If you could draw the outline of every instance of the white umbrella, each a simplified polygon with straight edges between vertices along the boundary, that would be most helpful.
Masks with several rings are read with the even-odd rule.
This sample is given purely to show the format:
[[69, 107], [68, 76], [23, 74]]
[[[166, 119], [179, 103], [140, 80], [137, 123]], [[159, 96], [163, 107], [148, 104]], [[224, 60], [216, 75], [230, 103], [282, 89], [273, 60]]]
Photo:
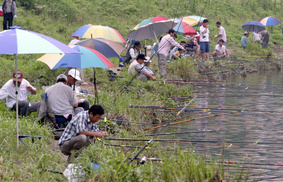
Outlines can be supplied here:
[[155, 38], [157, 39], [157, 35], [158, 36], [164, 33], [168, 32], [168, 30], [173, 28], [178, 23], [173, 20], [169, 20], [165, 21], [161, 21], [154, 23], [150, 23], [148, 24], [138, 28], [138, 29], [131, 32], [127, 35], [128, 38], [134, 40], [139, 40]]

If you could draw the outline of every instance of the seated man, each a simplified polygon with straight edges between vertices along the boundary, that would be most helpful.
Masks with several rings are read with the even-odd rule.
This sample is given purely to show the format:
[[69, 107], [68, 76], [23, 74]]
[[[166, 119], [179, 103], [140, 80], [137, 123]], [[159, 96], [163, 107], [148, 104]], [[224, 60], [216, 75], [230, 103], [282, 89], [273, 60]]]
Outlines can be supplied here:
[[[62, 153], [69, 156], [68, 161], [72, 160], [71, 159], [70, 155], [72, 150], [76, 151], [88, 146], [91, 142], [89, 137], [96, 137], [100, 138], [104, 137], [108, 135], [106, 131], [100, 131], [95, 123], [98, 122], [104, 113], [104, 109], [99, 105], [94, 105], [88, 110], [90, 111], [84, 111], [75, 116], [67, 126], [59, 140], [58, 144]], [[77, 157], [78, 153], [77, 154], [76, 152], [75, 157]]]
[[27, 80], [23, 78], [23, 72], [20, 70], [18, 70], [13, 72], [13, 78], [6, 82], [4, 86], [0, 89], [0, 100], [6, 98], [6, 106], [11, 109], [15, 111], [16, 109], [16, 78], [17, 76], [18, 90], [18, 102], [19, 114], [22, 116], [28, 117], [29, 112], [36, 112], [37, 110], [40, 106], [40, 102], [31, 103], [27, 100], [28, 98], [28, 94], [33, 95], [37, 94], [36, 93], [36, 88], [33, 87]]
[[241, 39], [241, 46], [244, 48], [246, 48], [248, 43], [249, 43], [249, 38], [248, 40], [249, 32], [246, 31], [244, 34], [244, 35]]
[[150, 78], [154, 81], [156, 80], [156, 78], [150, 74], [149, 73], [145, 68], [144, 61], [145, 60], [147, 59], [145, 58], [144, 54], [139, 54], [137, 58], [137, 60], [133, 61], [130, 66], [128, 72], [131, 73], [138, 73], [138, 77], [137, 78], [143, 81], [146, 81], [148, 76]]
[[[170, 52], [168, 59], [167, 63], [168, 62], [169, 63], [170, 62], [172, 58], [177, 58], [173, 56], [174, 53], [182, 49], [178, 48], [179, 47], [174, 47]], [[181, 40], [180, 44], [184, 49], [186, 45], [186, 42], [182, 41]]]
[[[77, 80], [80, 81], [81, 81], [80, 74], [79, 70], [75, 69], [71, 69], [70, 71], [69, 69], [67, 80], [67, 85], [68, 85], [74, 89], [75, 89], [75, 86], [74, 86]], [[78, 107], [80, 107], [84, 109], [85, 111], [89, 109], [89, 103], [88, 101], [84, 99], [80, 99], [79, 101], [78, 99]], [[75, 97], [77, 96], [75, 95], [74, 95]]]
[[76, 99], [73, 94], [73, 90], [68, 86], [67, 85], [67, 78], [64, 74], [60, 74], [57, 78], [57, 83], [54, 85], [46, 89], [45, 93], [47, 94], [47, 101], [48, 105], [54, 113], [55, 117], [60, 117], [65, 116], [66, 120], [71, 113], [71, 115], [75, 115], [84, 110], [81, 108], [73, 110], [78, 107], [78, 104]]
[[173, 52], [173, 57], [176, 59], [182, 59], [180, 58], [185, 56], [185, 54], [184, 54], [186, 50], [184, 49], [177, 48], [179, 49], [174, 53]]
[[219, 42], [220, 43], [215, 46], [215, 50], [212, 54], [213, 57], [223, 58], [227, 56], [228, 54], [228, 52], [225, 46], [224, 45], [224, 40], [220, 39]]
[[200, 52], [200, 45], [198, 44], [197, 37], [199, 37], [199, 33], [196, 34], [198, 35], [195, 35], [189, 38], [187, 42], [187, 47], [189, 50], [190, 52], [190, 50], [194, 51], [196, 59], [197, 57], [198, 59]]

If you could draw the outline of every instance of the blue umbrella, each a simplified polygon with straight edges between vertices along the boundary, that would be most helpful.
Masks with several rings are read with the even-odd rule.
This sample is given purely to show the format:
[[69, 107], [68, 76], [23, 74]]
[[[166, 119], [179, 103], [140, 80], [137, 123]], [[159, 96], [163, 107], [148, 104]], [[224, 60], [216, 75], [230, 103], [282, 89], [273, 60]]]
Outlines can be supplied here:
[[251, 32], [259, 32], [263, 30], [265, 30], [265, 26], [261, 23], [256, 21], [249, 21], [242, 25], [243, 30], [245, 30]]
[[[15, 69], [17, 72], [17, 54], [35, 54], [56, 53], [79, 53], [77, 50], [73, 49], [62, 43], [56, 40], [45, 35], [30, 31], [18, 29], [11, 29], [0, 32], [0, 54], [8, 54], [15, 55]], [[16, 79], [16, 114], [17, 136], [17, 149], [19, 146], [19, 139], [18, 116], [18, 91], [17, 76]]]
[[278, 18], [274, 17], [264, 17], [266, 18], [262, 18], [259, 22], [266, 26], [276, 25], [281, 24], [281, 22]]

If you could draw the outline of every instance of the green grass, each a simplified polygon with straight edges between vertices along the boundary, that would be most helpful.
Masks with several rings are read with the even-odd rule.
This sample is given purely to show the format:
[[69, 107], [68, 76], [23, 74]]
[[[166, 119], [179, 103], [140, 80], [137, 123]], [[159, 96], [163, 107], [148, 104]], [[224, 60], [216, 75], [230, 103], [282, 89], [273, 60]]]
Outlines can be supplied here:
[[[168, 18], [180, 17], [192, 14], [207, 17], [210, 21], [211, 38], [218, 33], [215, 23], [220, 20], [226, 31], [228, 39], [228, 48], [234, 51], [229, 54], [240, 55], [247, 55], [240, 47], [240, 40], [243, 35], [242, 24], [251, 20], [258, 20], [266, 16], [274, 16], [279, 18], [283, 15], [281, 9], [283, 1], [267, 0], [240, 0], [234, 1], [224, 0], [220, 2], [213, 0], [204, 0], [200, 1], [194, 0], [185, 1], [153, 0], [142, 0], [138, 1], [116, 0], [110, 1], [102, 0], [98, 1], [92, 0], [63, 0], [59, 1], [49, 0], [18, 0], [18, 17], [14, 23], [18, 26], [47, 35], [66, 43], [72, 40], [71, 35], [76, 29], [85, 24], [108, 25], [118, 30], [126, 40], [128, 28], [132, 28], [142, 20], [154, 16], [164, 16]], [[205, 157], [195, 154], [190, 146], [187, 152], [179, 151], [171, 153], [156, 149], [163, 146], [156, 143], [147, 150], [143, 152], [141, 156], [154, 157], [166, 159], [163, 163], [155, 162], [142, 166], [126, 165], [127, 157], [134, 155], [137, 151], [128, 149], [103, 146], [103, 142], [98, 142], [85, 150], [76, 162], [84, 167], [87, 180], [92, 181], [96, 179], [102, 181], [215, 181], [219, 178], [227, 178], [221, 166], [205, 162]], [[20, 134], [42, 136], [43, 138], [33, 145], [28, 138], [27, 141], [29, 148], [20, 143], [20, 148], [16, 151], [16, 140], [15, 113], [5, 108], [5, 102], [0, 100], [0, 146], [1, 150], [0, 157], [0, 181], [62, 181], [66, 179], [59, 174], [47, 173], [42, 172], [45, 168], [62, 171], [65, 167], [66, 158], [61, 154], [53, 140], [50, 129], [35, 122], [37, 116], [33, 113], [29, 119], [20, 119]], [[162, 81], [154, 82], [150, 81], [145, 83], [136, 80], [129, 86], [130, 92], [120, 96], [120, 91], [127, 82], [131, 79], [125, 70], [119, 74], [122, 78], [114, 82], [108, 82], [107, 70], [97, 69], [98, 86], [100, 103], [105, 107], [108, 118], [122, 119], [137, 122], [157, 122], [174, 119], [174, 115], [158, 113], [154, 116], [143, 114], [141, 109], [130, 109], [129, 105], [142, 105], [173, 106], [177, 103], [167, 98], [170, 96], [186, 96], [192, 94], [192, 88], [186, 85], [182, 86], [170, 84]], [[39, 89], [39, 94], [28, 99], [32, 101], [40, 101], [41, 86], [53, 85], [57, 75], [65, 71], [65, 69], [50, 70], [44, 63], [36, 62], [40, 55], [19, 55], [19, 67], [24, 73], [24, 77]], [[195, 62], [189, 59], [184, 59], [168, 64], [168, 79], [187, 79], [195, 80], [204, 78], [196, 75]], [[143, 134], [138, 125], [119, 125], [115, 122], [107, 121], [108, 126], [115, 137], [132, 137], [136, 134]], [[13, 56], [0, 56], [1, 79], [0, 86], [10, 79], [15, 64]], [[271, 33], [270, 42], [271, 46], [281, 45], [283, 39], [281, 25], [267, 28]], [[250, 54], [263, 56], [273, 54], [271, 49], [262, 50], [258, 44], [250, 44], [247, 49]], [[103, 170], [93, 173], [88, 163], [92, 160], [98, 160]], [[85, 81], [92, 82], [93, 69], [84, 69]], [[143, 146], [145, 142], [133, 143], [120, 142], [123, 144]], [[152, 66], [154, 71], [158, 71], [155, 60]], [[114, 64], [118, 65], [117, 58], [110, 59]], [[236, 175], [233, 179], [237, 181], [244, 179]], [[93, 104], [94, 98], [89, 95], [88, 100]], [[213, 48], [217, 40], [213, 40], [211, 45]], [[184, 40], [182, 36], [178, 36], [178, 41]], [[101, 129], [104, 128], [105, 123], [100, 123]], [[150, 39], [147, 44], [154, 42]], [[41, 76], [45, 77], [41, 79], [36, 79]]]

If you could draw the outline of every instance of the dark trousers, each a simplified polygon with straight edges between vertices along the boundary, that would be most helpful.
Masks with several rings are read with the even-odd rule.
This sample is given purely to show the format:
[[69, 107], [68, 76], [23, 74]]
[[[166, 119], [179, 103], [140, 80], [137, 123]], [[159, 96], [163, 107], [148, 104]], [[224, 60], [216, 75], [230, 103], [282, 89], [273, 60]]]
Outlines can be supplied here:
[[8, 28], [9, 30], [12, 25], [13, 27], [13, 13], [12, 12], [10, 13], [5, 13], [3, 17], [4, 17], [3, 24], [3, 29], [6, 30], [7, 30], [7, 21], [8, 23]]
[[85, 110], [83, 111], [89, 110], [89, 102], [86, 100], [84, 100], [84, 102], [78, 104], [78, 107], [81, 107]]
[[[19, 114], [23, 117], [23, 116], [28, 117], [29, 112], [37, 112], [37, 110], [40, 106], [40, 102], [30, 103], [26, 100], [22, 100], [24, 101], [18, 101]], [[11, 109], [14, 111], [16, 111], [16, 104], [14, 104], [14, 105]]]

